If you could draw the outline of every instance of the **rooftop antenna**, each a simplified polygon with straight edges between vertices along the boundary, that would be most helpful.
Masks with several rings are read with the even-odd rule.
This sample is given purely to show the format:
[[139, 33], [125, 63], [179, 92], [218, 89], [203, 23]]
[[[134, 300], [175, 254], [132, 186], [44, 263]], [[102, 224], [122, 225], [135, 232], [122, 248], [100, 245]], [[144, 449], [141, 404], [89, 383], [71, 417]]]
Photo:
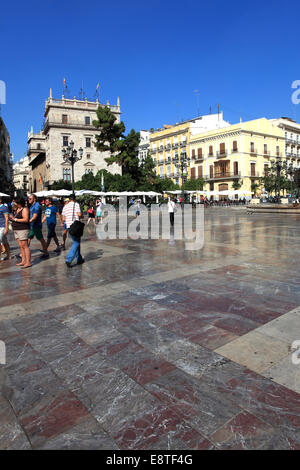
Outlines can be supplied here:
[[70, 91], [66, 83], [66, 78], [64, 78], [63, 81], [63, 96], [66, 98], [70, 98]]
[[78, 97], [79, 95], [79, 100], [82, 100], [82, 102], [85, 98], [85, 92], [83, 86], [83, 80], [82, 83], [79, 93]]
[[96, 90], [93, 96], [94, 99], [100, 101], [99, 85], [99, 82], [96, 87]]
[[195, 89], [197, 90], [194, 90], [195, 96], [196, 96], [197, 108], [197, 116], [200, 116], [200, 112], [199, 97], [200, 95], [199, 90]]

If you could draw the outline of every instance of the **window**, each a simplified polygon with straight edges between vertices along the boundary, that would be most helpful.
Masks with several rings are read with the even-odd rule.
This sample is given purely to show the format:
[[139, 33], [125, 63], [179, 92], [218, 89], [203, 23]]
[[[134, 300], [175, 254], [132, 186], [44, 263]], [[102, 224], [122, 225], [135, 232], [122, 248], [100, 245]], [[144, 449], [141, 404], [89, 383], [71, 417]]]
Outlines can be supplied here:
[[87, 154], [86, 156], [88, 160], [89, 159], [91, 158], [91, 154]]
[[255, 177], [255, 163], [250, 163], [250, 168], [251, 172], [250, 175], [251, 177]]
[[233, 146], [232, 150], [233, 152], [237, 152], [238, 151], [237, 142], [238, 141], [233, 141]]
[[192, 149], [192, 157], [194, 160], [195, 156], [195, 149]]
[[209, 155], [212, 156], [213, 154], [213, 146], [209, 146]]
[[199, 159], [202, 158], [202, 148], [198, 148], [198, 157]]
[[279, 146], [276, 146], [276, 156], [280, 156], [280, 153]]
[[214, 166], [212, 165], [211, 164], [209, 168], [210, 172], [210, 178], [213, 178]]
[[91, 139], [92, 138], [88, 137], [86, 139], [86, 147], [91, 147]]
[[220, 143], [220, 154], [223, 155], [225, 154], [225, 143]]
[[63, 146], [68, 146], [68, 136], [63, 136]]
[[191, 168], [191, 179], [195, 179], [195, 168]]
[[71, 181], [71, 169], [69, 168], [63, 168], [63, 180], [66, 181]]
[[90, 125], [90, 118], [91, 117], [87, 116], [85, 118], [85, 125]]
[[238, 162], [234, 162], [233, 165], [234, 174], [235, 176], [238, 175]]
[[68, 116], [66, 115], [62, 115], [62, 122], [63, 124], [67, 124], [68, 122]]
[[203, 168], [201, 164], [198, 168], [198, 178], [202, 178], [203, 176]]
[[253, 153], [254, 153], [254, 142], [251, 142], [250, 145], [250, 152]]
[[267, 176], [268, 174], [269, 165], [268, 164], [264, 164], [264, 175]]
[[91, 174], [89, 173], [93, 174], [93, 170], [91, 169], [86, 169], [85, 172], [85, 174]]
[[41, 149], [41, 144], [39, 142], [37, 145], [37, 149]]
[[268, 154], [267, 145], [268, 144], [264, 144], [264, 154], [267, 155]]

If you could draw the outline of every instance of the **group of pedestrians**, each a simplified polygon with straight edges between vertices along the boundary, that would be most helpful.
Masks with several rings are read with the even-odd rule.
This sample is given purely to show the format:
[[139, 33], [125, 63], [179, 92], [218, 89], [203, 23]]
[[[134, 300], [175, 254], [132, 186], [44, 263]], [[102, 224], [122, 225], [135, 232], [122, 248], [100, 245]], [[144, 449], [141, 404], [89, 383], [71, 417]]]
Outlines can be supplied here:
[[[53, 203], [52, 198], [46, 198], [45, 203], [46, 209], [43, 217], [42, 214], [42, 207], [34, 194], [30, 194], [28, 198], [28, 204], [22, 196], [15, 199], [12, 208], [12, 212], [10, 215], [8, 206], [4, 204], [2, 198], [0, 198], [0, 244], [4, 247], [6, 255], [5, 260], [9, 260], [11, 256], [10, 246], [7, 239], [7, 235], [10, 223], [20, 250], [20, 260], [17, 264], [22, 270], [32, 266], [31, 259], [30, 243], [34, 237], [41, 243], [42, 253], [41, 258], [45, 259], [49, 258], [48, 248], [53, 238], [56, 245], [55, 252], [59, 252], [64, 249], [68, 231], [74, 220], [78, 220], [81, 216], [81, 212], [79, 204], [75, 202], [75, 196], [71, 195], [65, 202], [64, 207], [59, 210]], [[80, 250], [80, 238], [70, 235], [73, 241], [72, 246], [66, 258], [66, 265], [70, 267], [73, 260], [76, 256], [77, 264], [82, 264], [84, 260], [81, 255]], [[62, 243], [60, 246], [56, 233], [57, 216], [64, 230]], [[47, 241], [43, 238], [42, 224], [46, 222], [48, 231], [47, 234]]]
[[103, 204], [101, 200], [102, 199], [97, 199], [95, 206], [93, 202], [94, 201], [89, 201], [89, 203], [87, 211], [88, 218], [87, 223], [87, 227], [92, 220], [95, 227], [97, 223], [102, 223], [102, 212]]

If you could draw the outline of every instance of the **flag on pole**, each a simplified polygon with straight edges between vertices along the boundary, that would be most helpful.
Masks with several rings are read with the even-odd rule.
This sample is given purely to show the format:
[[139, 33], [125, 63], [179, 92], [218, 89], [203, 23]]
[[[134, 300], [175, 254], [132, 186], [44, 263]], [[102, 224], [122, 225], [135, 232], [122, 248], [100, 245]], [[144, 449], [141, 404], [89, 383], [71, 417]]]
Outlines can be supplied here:
[[104, 182], [104, 176], [102, 171], [101, 178], [101, 191], [105, 192], [103, 191], [105, 191]]
[[40, 185], [41, 183], [42, 185], [42, 178], [40, 174], [39, 176], [39, 181], [38, 179]]
[[99, 82], [96, 87], [97, 91], [99, 87]]
[[64, 77], [63, 82], [64, 87], [65, 85], [66, 79]]

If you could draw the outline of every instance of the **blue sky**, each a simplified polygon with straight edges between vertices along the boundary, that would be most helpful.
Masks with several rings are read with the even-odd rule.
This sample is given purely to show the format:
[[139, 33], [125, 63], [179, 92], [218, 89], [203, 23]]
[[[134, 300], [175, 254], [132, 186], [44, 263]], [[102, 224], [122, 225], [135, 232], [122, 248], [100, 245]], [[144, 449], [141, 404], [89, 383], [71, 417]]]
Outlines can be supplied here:
[[[0, 14], [0, 32], [1, 48], [0, 79], [7, 83], [7, 102], [0, 110], [11, 135], [11, 149], [18, 161], [27, 150], [27, 132], [32, 124], [35, 132], [41, 129], [45, 101], [52, 86], [54, 98], [62, 95], [62, 81], [65, 76], [72, 96], [78, 96], [82, 80], [88, 97], [92, 97], [99, 81], [101, 102], [116, 104], [119, 95], [121, 103], [122, 117], [128, 131], [157, 127], [196, 117], [199, 99], [200, 114], [208, 114], [210, 106], [215, 113], [219, 102], [225, 118], [233, 123], [260, 117], [290, 116], [300, 122], [300, 106], [291, 103], [291, 85], [294, 80], [300, 80], [299, 39], [300, 3], [288, 1], [218, 1], [210, 2], [153, 0], [143, 3], [129, 0], [112, 2], [64, 0], [2, 2]], [[198, 98], [194, 90], [200, 91]]]

